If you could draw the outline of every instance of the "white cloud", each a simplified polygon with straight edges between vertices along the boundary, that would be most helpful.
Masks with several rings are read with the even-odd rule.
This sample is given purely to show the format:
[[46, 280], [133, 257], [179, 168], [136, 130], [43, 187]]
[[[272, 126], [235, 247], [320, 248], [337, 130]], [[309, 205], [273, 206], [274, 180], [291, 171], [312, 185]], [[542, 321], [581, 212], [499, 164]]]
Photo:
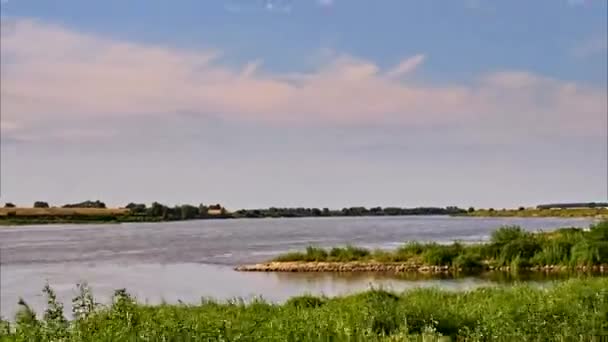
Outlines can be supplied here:
[[319, 5], [326, 7], [331, 6], [334, 4], [334, 0], [318, 0]]
[[[231, 67], [222, 64], [221, 53], [215, 50], [188, 51], [112, 40], [71, 31], [62, 27], [29, 20], [20, 20], [11, 34], [2, 36], [2, 126], [11, 127], [12, 134], [26, 133], [29, 127], [39, 127], [45, 122], [61, 122], [68, 127], [74, 119], [83, 120], [89, 118], [120, 122], [125, 117], [156, 115], [170, 116], [182, 112], [221, 116], [225, 120], [258, 121], [278, 123], [387, 124], [415, 125], [422, 124], [481, 124], [491, 132], [508, 132], [509, 127], [525, 127], [566, 134], [605, 135], [606, 90], [549, 78], [523, 71], [503, 71], [479, 76], [478, 82], [428, 86], [399, 77], [415, 70], [425, 59], [423, 53], [407, 58], [393, 69], [383, 70], [374, 62], [342, 54], [332, 54], [328, 61], [309, 74], [261, 72], [260, 61], [252, 61], [242, 66]], [[37, 130], [38, 134], [46, 134], [44, 130]]]
[[426, 57], [422, 54], [419, 54], [404, 60], [396, 67], [387, 74], [391, 77], [399, 77], [409, 73], [414, 70], [423, 63]]

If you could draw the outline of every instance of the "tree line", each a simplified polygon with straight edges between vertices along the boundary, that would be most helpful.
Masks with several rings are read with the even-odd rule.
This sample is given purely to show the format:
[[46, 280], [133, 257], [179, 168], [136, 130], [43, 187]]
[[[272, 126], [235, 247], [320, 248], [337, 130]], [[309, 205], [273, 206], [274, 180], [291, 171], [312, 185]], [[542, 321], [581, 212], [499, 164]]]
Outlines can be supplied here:
[[[273, 207], [261, 209], [241, 209], [231, 213], [219, 204], [207, 205], [203, 204], [195, 205], [187, 204], [171, 206], [165, 205], [155, 201], [149, 206], [143, 203], [137, 203], [131, 202], [124, 207], [129, 210], [129, 216], [138, 217], [142, 219], [153, 218], [160, 220], [182, 220], [216, 218], [268, 218], [291, 217], [339, 217], [362, 216], [394, 216], [417, 215], [454, 215], [466, 213], [468, 211], [455, 206], [441, 207], [419, 207], [413, 208], [391, 207], [373, 207], [369, 208], [361, 206], [338, 209], [296, 207], [298, 208], [281, 208]], [[83, 202], [63, 205], [62, 208], [108, 208], [104, 202], [87, 200]], [[50, 208], [49, 203], [42, 201], [37, 201], [33, 204], [33, 208]], [[12, 203], [6, 203], [4, 208], [12, 208], [16, 206]]]
[[454, 206], [450, 206], [445, 208], [437, 207], [422, 207], [412, 208], [390, 207], [374, 207], [370, 208], [362, 207], [350, 207], [337, 210], [331, 210], [328, 208], [277, 208], [273, 207], [265, 209], [241, 209], [233, 213], [235, 217], [259, 218], [266, 217], [328, 217], [373, 216], [395, 216], [418, 215], [453, 215], [466, 213], [466, 210]]

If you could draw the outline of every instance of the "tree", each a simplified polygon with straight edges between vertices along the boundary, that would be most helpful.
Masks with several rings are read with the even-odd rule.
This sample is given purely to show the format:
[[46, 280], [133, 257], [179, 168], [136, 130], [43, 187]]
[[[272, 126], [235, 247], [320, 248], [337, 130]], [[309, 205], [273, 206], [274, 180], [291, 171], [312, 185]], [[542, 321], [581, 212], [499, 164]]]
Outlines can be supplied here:
[[36, 201], [33, 206], [35, 208], [49, 208], [49, 204], [46, 202], [40, 201]]
[[151, 206], [148, 210], [148, 214], [149, 216], [158, 217], [162, 217], [165, 212], [166, 207], [163, 205], [157, 202], [153, 202]]
[[197, 218], [199, 215], [199, 208], [195, 207], [191, 205], [182, 205], [180, 208], [180, 215], [182, 220], [185, 220]]
[[475, 208], [473, 207], [469, 207], [468, 210], [469, 213], [471, 213], [475, 212]]
[[14, 208], [16, 207], [15, 204], [11, 203], [12, 202], [8, 202], [6, 203], [5, 203], [4, 207], [7, 208]]
[[520, 208], [519, 206], [518, 211], [524, 211], [525, 209], [523, 206], [521, 207]]
[[198, 208], [199, 213], [199, 217], [206, 217], [208, 216], [208, 212], [209, 208], [205, 205], [201, 203]]
[[145, 214], [147, 209], [145, 204], [139, 204], [131, 202], [125, 207], [130, 210], [132, 214]]

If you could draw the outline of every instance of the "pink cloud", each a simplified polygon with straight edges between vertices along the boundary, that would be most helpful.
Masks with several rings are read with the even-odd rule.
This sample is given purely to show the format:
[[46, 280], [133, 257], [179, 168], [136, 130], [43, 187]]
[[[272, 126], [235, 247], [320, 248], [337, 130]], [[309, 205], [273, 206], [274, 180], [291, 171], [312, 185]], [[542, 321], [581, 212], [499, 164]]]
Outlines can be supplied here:
[[575, 129], [586, 134], [605, 134], [606, 90], [553, 79], [522, 71], [504, 71], [483, 75], [474, 84], [422, 85], [400, 77], [413, 71], [425, 61], [425, 55], [420, 54], [406, 58], [394, 68], [382, 70], [376, 63], [347, 55], [335, 54], [312, 73], [277, 74], [261, 70], [261, 61], [252, 61], [242, 66], [226, 66], [221, 63], [221, 53], [217, 50], [189, 51], [113, 40], [72, 31], [62, 27], [29, 20], [19, 20], [11, 33], [2, 36], [2, 103], [3, 123], [26, 127], [29, 123], [52, 119], [69, 121], [70, 117], [120, 117], [130, 115], [169, 114], [181, 111], [218, 114], [229, 120], [247, 120], [276, 122], [354, 124], [360, 123], [417, 124], [483, 122], [499, 128], [507, 128], [515, 122], [519, 125], [527, 123], [560, 130]]

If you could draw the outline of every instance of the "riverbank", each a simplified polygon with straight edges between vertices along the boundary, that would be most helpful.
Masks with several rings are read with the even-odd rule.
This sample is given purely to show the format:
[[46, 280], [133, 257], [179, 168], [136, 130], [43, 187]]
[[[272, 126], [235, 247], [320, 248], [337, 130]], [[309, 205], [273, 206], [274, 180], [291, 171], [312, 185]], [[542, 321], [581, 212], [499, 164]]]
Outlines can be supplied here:
[[169, 222], [191, 220], [257, 218], [290, 218], [313, 217], [385, 217], [408, 216], [456, 216], [479, 217], [500, 217], [585, 218], [608, 219], [608, 208], [552, 209], [495, 210], [491, 209], [465, 210], [454, 207], [442, 208], [373, 208], [369, 209], [361, 207], [347, 208], [335, 210], [312, 208], [273, 208], [265, 209], [228, 211], [223, 208], [219, 209], [210, 209], [206, 206], [198, 207], [187, 205], [168, 207], [157, 203], [148, 208], [142, 204], [130, 204], [128, 208], [90, 208], [68, 207], [32, 208], [22, 208], [10, 207], [0, 208], [0, 226], [59, 224], [84, 224], [146, 222]]
[[512, 272], [510, 271], [525, 272], [561, 273], [580, 272], [589, 272], [597, 274], [608, 274], [608, 264], [568, 266], [562, 265], [526, 266], [515, 268], [508, 266], [495, 266], [488, 264], [483, 265], [479, 267], [469, 268], [459, 266], [447, 265], [427, 265], [404, 263], [357, 262], [270, 262], [250, 265], [243, 265], [235, 267], [235, 271], [244, 272], [332, 272], [336, 273], [345, 272], [388, 273], [411, 273], [415, 272], [427, 274], [456, 274], [464, 272], [469, 275], [473, 275], [489, 271]]
[[394, 251], [374, 250], [351, 246], [333, 248], [329, 250], [310, 246], [303, 252], [292, 252], [280, 255], [270, 262], [236, 267], [236, 271], [282, 272], [386, 272], [403, 273], [407, 272], [440, 273], [499, 271], [519, 272], [523, 271], [542, 272], [556, 272], [577, 271], [604, 272], [608, 271], [608, 220], [593, 225], [587, 230], [575, 228], [563, 228], [549, 233], [543, 232], [534, 233], [525, 231], [517, 226], [503, 227], [493, 232], [489, 243], [468, 244], [454, 243], [447, 245], [432, 243], [409, 242]]
[[495, 209], [480, 209], [469, 211], [465, 213], [459, 214], [456, 216], [483, 217], [553, 217], [560, 218], [558, 217], [579, 218], [588, 217], [602, 219], [608, 219], [608, 208], [603, 207], [601, 208], [563, 208], [565, 209], [551, 208], [542, 209], [534, 208], [504, 209], [497, 210]]
[[309, 296], [294, 297], [281, 304], [273, 304], [260, 299], [250, 301], [236, 300], [221, 302], [207, 299], [196, 305], [172, 304], [153, 305], [141, 304], [124, 290], [117, 290], [110, 306], [99, 306], [86, 286], [80, 286], [72, 308], [75, 319], [70, 321], [64, 317], [62, 305], [57, 302], [54, 292], [47, 287], [48, 307], [44, 314], [36, 314], [24, 301], [13, 323], [0, 320], [0, 341], [128, 341], [137, 340], [160, 341], [166, 340], [263, 341], [387, 341], [452, 340], [485, 341], [491, 338], [526, 341], [551, 340], [591, 340], [593, 336], [605, 336], [608, 330], [608, 278], [564, 280], [546, 288], [520, 284], [509, 287], [482, 288], [465, 292], [444, 291], [436, 289], [419, 289], [396, 293], [376, 288], [359, 294], [333, 298]]

